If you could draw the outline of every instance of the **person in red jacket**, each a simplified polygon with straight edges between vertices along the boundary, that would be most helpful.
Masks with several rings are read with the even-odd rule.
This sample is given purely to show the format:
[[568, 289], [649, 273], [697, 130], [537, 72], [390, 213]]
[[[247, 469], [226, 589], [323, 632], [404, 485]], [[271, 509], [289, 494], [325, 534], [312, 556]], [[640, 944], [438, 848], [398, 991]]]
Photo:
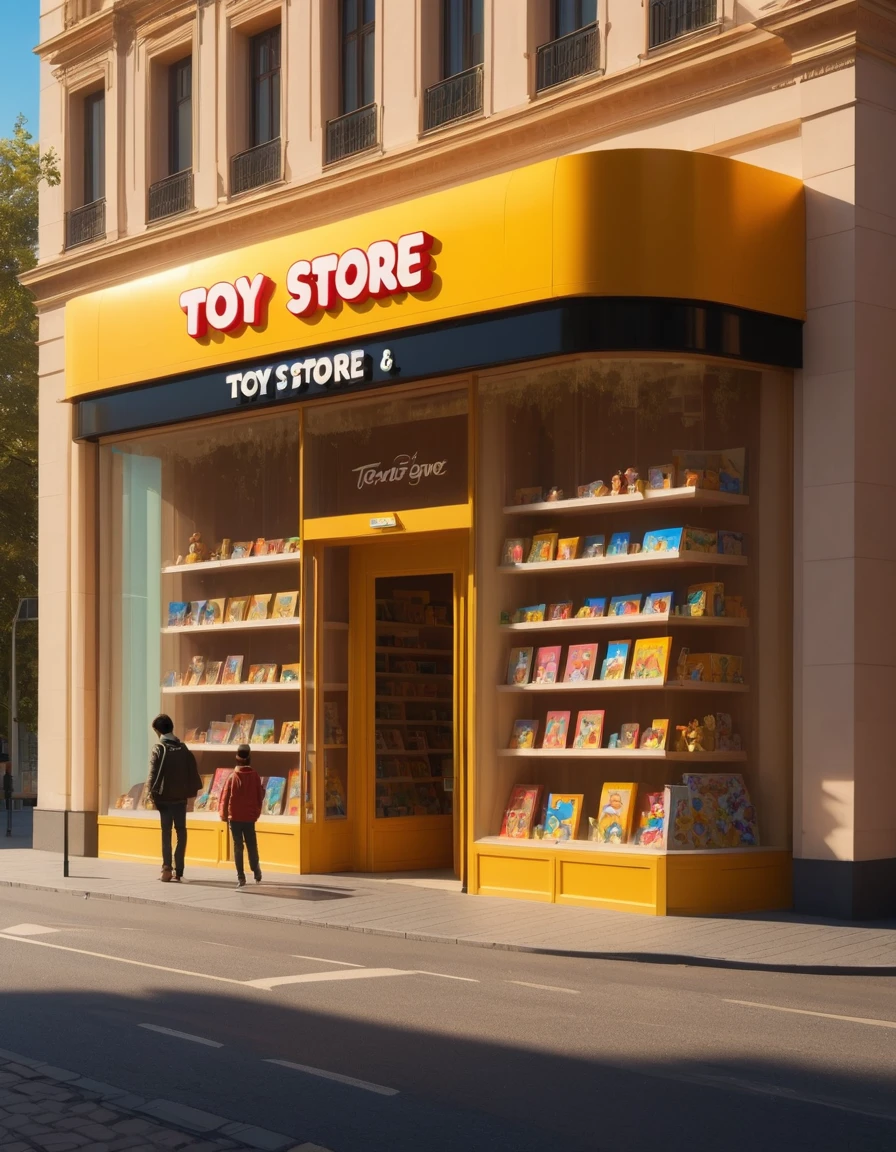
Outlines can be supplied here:
[[235, 771], [227, 780], [222, 791], [219, 803], [219, 814], [222, 821], [229, 822], [234, 848], [234, 857], [239, 887], [245, 886], [246, 880], [244, 869], [244, 843], [248, 854], [249, 861], [256, 883], [262, 882], [262, 873], [260, 869], [255, 824], [261, 814], [264, 796], [264, 789], [261, 779], [250, 763], [250, 748], [248, 744], [240, 744], [237, 750]]

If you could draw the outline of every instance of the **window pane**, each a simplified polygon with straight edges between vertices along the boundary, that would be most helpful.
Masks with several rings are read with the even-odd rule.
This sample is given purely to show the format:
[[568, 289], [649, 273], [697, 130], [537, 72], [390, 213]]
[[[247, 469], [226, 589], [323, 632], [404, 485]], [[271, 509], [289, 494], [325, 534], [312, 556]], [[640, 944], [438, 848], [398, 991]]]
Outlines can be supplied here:
[[444, 0], [444, 74], [446, 78], [456, 74], [464, 69], [463, 56], [463, 14], [464, 0]]
[[358, 44], [356, 38], [345, 42], [343, 46], [343, 113], [348, 113], [354, 111], [359, 107], [357, 82], [358, 78], [357, 55]]
[[343, 24], [342, 22], [343, 36], [353, 31], [357, 28], [357, 0], [343, 0]]
[[363, 72], [361, 84], [361, 107], [371, 104], [374, 100], [375, 47], [374, 33], [370, 31], [363, 35]]
[[192, 100], [184, 100], [178, 106], [175, 124], [174, 165], [173, 172], [179, 172], [192, 167]]
[[85, 125], [84, 140], [84, 201], [86, 205], [104, 196], [104, 94], [100, 92], [86, 98], [84, 106]]
[[472, 67], [484, 61], [483, 8], [483, 0], [471, 0], [470, 32], [469, 36], [470, 46], [470, 56], [465, 66]]
[[366, 24], [372, 24], [375, 20], [375, 0], [364, 0], [363, 23]]
[[264, 143], [271, 139], [270, 130], [270, 89], [271, 83], [270, 79], [265, 77], [257, 81], [256, 85], [255, 108], [255, 118], [253, 140], [253, 146]]
[[580, 27], [584, 27], [592, 23], [595, 23], [597, 19], [597, 0], [581, 0], [581, 6]]
[[281, 99], [280, 84], [280, 74], [278, 69], [271, 81], [271, 132], [270, 139], [274, 139], [280, 137], [280, 103]]
[[575, 30], [576, 26], [575, 0], [555, 0], [554, 6], [555, 38], [565, 35]]

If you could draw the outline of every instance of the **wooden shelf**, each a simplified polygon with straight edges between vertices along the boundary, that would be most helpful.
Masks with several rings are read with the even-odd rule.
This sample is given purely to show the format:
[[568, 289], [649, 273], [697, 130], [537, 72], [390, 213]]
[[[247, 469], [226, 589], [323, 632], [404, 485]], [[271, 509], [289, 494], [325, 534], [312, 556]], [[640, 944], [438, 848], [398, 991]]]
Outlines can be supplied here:
[[300, 681], [290, 681], [259, 684], [245, 683], [190, 686], [163, 686], [161, 690], [164, 695], [186, 694], [252, 692], [282, 692], [287, 691], [298, 692], [300, 688]]
[[449, 630], [453, 631], [454, 625], [450, 623], [446, 624], [417, 624], [400, 621], [392, 621], [378, 620], [375, 622], [377, 631], [390, 631], [395, 629], [414, 630]]
[[346, 743], [326, 743], [322, 746], [324, 750], [347, 750], [348, 746]]
[[322, 686], [322, 691], [327, 692], [339, 692], [348, 691], [348, 683], [339, 683], [333, 682], [331, 683], [324, 683]]
[[499, 630], [506, 632], [538, 632], [558, 630], [651, 628], [658, 627], [702, 627], [749, 628], [750, 622], [749, 618], [704, 616], [700, 617], [677, 616], [664, 613], [646, 614], [641, 613], [630, 615], [577, 618], [549, 621], [523, 622], [499, 625]]
[[392, 646], [376, 646], [375, 653], [380, 654], [410, 656], [420, 656], [452, 659], [453, 655], [453, 650], [449, 648], [434, 649], [426, 648], [408, 648]]
[[405, 696], [400, 696], [393, 695], [389, 696], [375, 696], [375, 702], [382, 703], [393, 703], [398, 702], [405, 703], [409, 702], [418, 703], [424, 703], [432, 705], [437, 704], [446, 707], [450, 707], [452, 702], [452, 697], [448, 696], [443, 697]]
[[506, 505], [502, 511], [507, 515], [520, 515], [549, 513], [556, 515], [576, 513], [586, 510], [601, 514], [629, 511], [634, 507], [735, 507], [749, 505], [749, 497], [705, 489], [684, 487], [671, 489], [646, 490], [644, 494], [581, 498], [524, 505]]
[[[381, 718], [375, 718], [375, 725], [396, 726], [430, 726], [451, 727], [453, 723], [453, 719], [439, 720], [424, 719], [418, 720], [398, 719], [392, 720]], [[439, 751], [448, 751], [445, 749], [439, 749]]]
[[427, 777], [423, 778], [417, 777], [394, 777], [390, 778], [376, 777], [375, 783], [418, 783], [422, 784], [431, 783], [443, 783], [444, 777]]
[[302, 554], [296, 552], [276, 554], [272, 556], [250, 557], [244, 559], [208, 561], [203, 563], [187, 564], [178, 564], [163, 566], [161, 574], [175, 574], [179, 573], [196, 574], [223, 569], [233, 570], [246, 568], [263, 567], [281, 564], [300, 563]]
[[442, 674], [424, 673], [402, 673], [381, 671], [377, 670], [374, 675], [378, 678], [387, 678], [401, 680], [437, 680], [452, 681], [454, 678], [453, 673]]
[[626, 759], [661, 760], [677, 762], [714, 763], [744, 762], [748, 759], [745, 751], [704, 752], [696, 753], [641, 749], [633, 749], [629, 750], [604, 748], [596, 749], [536, 749], [501, 749], [496, 753], [500, 757], [579, 759]]
[[550, 561], [501, 565], [497, 567], [498, 572], [507, 575], [555, 573], [582, 570], [610, 569], [631, 567], [658, 568], [747, 566], [748, 556], [731, 555], [684, 550], [679, 552], [645, 552], [561, 561]]
[[593, 680], [569, 683], [514, 685], [497, 685], [498, 692], [527, 692], [532, 693], [608, 691], [653, 691], [720, 693], [749, 693], [749, 685], [734, 683], [718, 683], [698, 681], [618, 680]]
[[298, 628], [302, 625], [298, 616], [288, 618], [275, 618], [249, 621], [212, 623], [200, 625], [168, 626], [162, 627], [161, 632], [165, 634], [182, 634], [211, 633], [252, 630], [257, 629]]
[[[195, 752], [213, 751], [219, 753], [230, 751], [235, 753], [240, 744], [234, 743], [223, 744], [208, 742], [189, 742], [185, 746]], [[275, 752], [291, 752], [298, 755], [301, 749], [299, 744], [250, 744], [250, 748], [254, 751]]]
[[379, 750], [375, 750], [375, 757], [390, 756], [409, 757], [420, 756], [427, 757], [431, 752], [438, 751], [442, 751], [449, 755], [449, 750], [436, 750], [428, 749], [422, 750], [397, 749]]

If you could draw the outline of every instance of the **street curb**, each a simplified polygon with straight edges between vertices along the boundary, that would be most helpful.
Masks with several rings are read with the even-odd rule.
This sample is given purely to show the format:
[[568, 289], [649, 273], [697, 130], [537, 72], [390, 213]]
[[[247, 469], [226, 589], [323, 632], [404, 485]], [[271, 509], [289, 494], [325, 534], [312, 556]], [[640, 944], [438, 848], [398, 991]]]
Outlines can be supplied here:
[[480, 940], [435, 934], [334, 923], [278, 916], [267, 912], [217, 908], [196, 908], [167, 900], [77, 889], [0, 879], [0, 887], [46, 892], [84, 898], [166, 907], [245, 919], [249, 918], [304, 927], [345, 931], [426, 943], [449, 944], [534, 955], [628, 963], [694, 967], [735, 971], [769, 972], [785, 974], [889, 977], [896, 976], [896, 965], [832, 965], [761, 962], [671, 953], [605, 952], [590, 950], [575, 950]]

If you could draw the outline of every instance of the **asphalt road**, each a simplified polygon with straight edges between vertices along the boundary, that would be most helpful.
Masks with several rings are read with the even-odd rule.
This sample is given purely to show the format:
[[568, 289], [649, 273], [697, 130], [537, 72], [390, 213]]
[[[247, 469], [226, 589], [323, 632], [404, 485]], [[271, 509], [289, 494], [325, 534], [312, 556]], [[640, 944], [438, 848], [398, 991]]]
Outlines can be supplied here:
[[547, 957], [252, 921], [222, 915], [3, 888], [0, 898], [0, 1046], [151, 1097], [164, 1097], [345, 1152], [527, 1152], [552, 1148], [581, 1152], [685, 1152], [795, 1149], [892, 1152], [896, 1143], [896, 979], [801, 976]]

